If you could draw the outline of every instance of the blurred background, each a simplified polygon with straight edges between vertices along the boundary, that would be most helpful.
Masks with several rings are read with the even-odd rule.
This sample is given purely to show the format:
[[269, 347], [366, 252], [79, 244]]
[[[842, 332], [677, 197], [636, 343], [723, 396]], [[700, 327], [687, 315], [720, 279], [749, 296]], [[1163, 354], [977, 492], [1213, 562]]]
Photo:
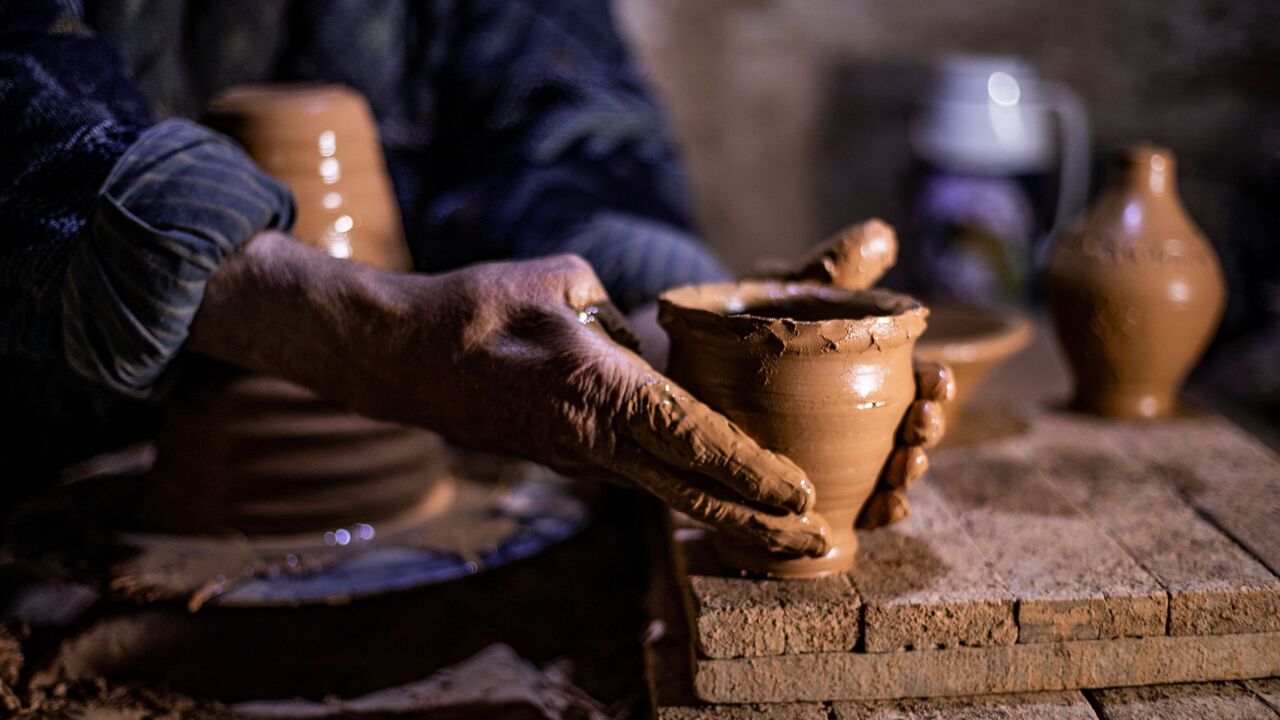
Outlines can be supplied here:
[[1070, 2], [875, 0], [614, 0], [619, 21], [672, 120], [689, 170], [702, 234], [736, 270], [746, 270], [761, 256], [789, 256], [853, 220], [879, 215], [898, 227], [903, 247], [901, 266], [886, 284], [922, 294], [1037, 307], [1036, 262], [1054, 228], [1075, 215], [1102, 183], [1107, 156], [1128, 143], [1144, 140], [1168, 146], [1178, 156], [1180, 191], [1190, 213], [1213, 243], [1225, 268], [1230, 296], [1222, 328], [1192, 384], [1196, 391], [1259, 417], [1274, 430], [1280, 399], [1280, 4], [1269, 0], [1074, 0]]

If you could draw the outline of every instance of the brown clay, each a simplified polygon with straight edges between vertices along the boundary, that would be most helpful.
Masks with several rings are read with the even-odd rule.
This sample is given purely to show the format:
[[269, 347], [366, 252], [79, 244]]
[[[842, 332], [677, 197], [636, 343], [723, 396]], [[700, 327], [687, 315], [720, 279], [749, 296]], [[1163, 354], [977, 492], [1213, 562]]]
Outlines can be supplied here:
[[1176, 393], [1215, 331], [1224, 306], [1225, 286], [1219, 263], [1209, 243], [1184, 210], [1176, 191], [1174, 154], [1165, 149], [1142, 145], [1131, 148], [1113, 165], [1107, 186], [1081, 223], [1055, 241], [1045, 274], [1050, 308], [1061, 343], [1075, 374], [1075, 402], [1080, 408], [1112, 417], [1151, 418], [1166, 416], [1174, 411]]
[[[439, 478], [445, 452], [437, 435], [367, 418], [336, 408], [300, 386], [279, 379], [242, 372], [222, 366], [201, 367], [189, 372], [167, 408], [165, 420], [157, 439], [157, 463], [143, 498], [142, 517], [145, 528], [162, 532], [196, 534], [241, 533], [293, 533], [385, 519], [417, 507]], [[345, 87], [328, 85], [261, 85], [233, 88], [212, 101], [204, 120], [244, 145], [256, 163], [291, 186], [299, 214], [294, 237], [333, 255], [360, 261], [385, 270], [408, 270], [410, 261], [371, 112], [362, 97]]]
[[[647, 488], [666, 503], [737, 536], [740, 540], [782, 555], [822, 555], [828, 547], [832, 531], [821, 516], [807, 512], [814, 506], [814, 488], [801, 469], [787, 458], [762, 447], [748, 446], [743, 440], [740, 429], [674, 383], [652, 382], [639, 389], [628, 402], [625, 414], [627, 434], [638, 447], [669, 466], [657, 469], [650, 459], [635, 460], [625, 449], [616, 454], [613, 468], [628, 475], [645, 477]], [[771, 514], [741, 500], [747, 494], [787, 510], [787, 514]], [[712, 478], [693, 469], [720, 468], [715, 480], [722, 488], [708, 483]]]
[[373, 117], [366, 101], [357, 92], [340, 85], [264, 85], [235, 86], [213, 99], [202, 118], [204, 123], [238, 141], [264, 170], [288, 184], [297, 202], [295, 237], [334, 256], [353, 259], [385, 270], [408, 271], [411, 263]]
[[970, 400], [988, 374], [1001, 363], [1027, 346], [1033, 337], [1032, 323], [1025, 314], [1010, 309], [986, 308], [956, 304], [930, 304], [929, 329], [917, 345], [916, 356], [948, 365], [952, 370], [955, 386], [954, 398], [944, 402], [948, 419], [953, 421], [964, 404]]
[[[917, 396], [911, 349], [925, 328], [926, 309], [912, 298], [885, 291], [854, 291], [806, 283], [751, 281], [686, 287], [667, 292], [660, 299], [660, 321], [671, 338], [669, 372], [704, 403], [727, 416], [761, 444], [796, 462], [806, 473], [816, 489], [815, 512], [830, 523], [829, 550], [822, 558], [779, 558], [729, 542], [717, 542], [718, 554], [729, 564], [748, 571], [782, 577], [813, 577], [847, 570], [854, 565], [857, 544], [852, 527], [895, 448], [895, 435]], [[881, 504], [902, 505], [880, 509], [891, 519], [906, 512], [899, 494], [887, 493]], [[921, 409], [921, 426], [909, 431], [926, 437], [934, 433], [933, 410]]]
[[808, 280], [845, 289], [868, 289], [877, 282], [884, 273], [897, 262], [897, 239], [893, 227], [877, 217], [847, 227], [817, 245], [813, 253], [796, 265], [783, 268], [781, 272], [767, 274], [787, 280]]
[[157, 438], [157, 464], [141, 502], [144, 526], [162, 532], [195, 533], [289, 533], [340, 527], [356, 522], [372, 522], [390, 518], [416, 505], [444, 473], [447, 457], [443, 443], [436, 435], [362, 417], [336, 409], [307, 390], [284, 380], [218, 367], [191, 374], [166, 409], [165, 421]]

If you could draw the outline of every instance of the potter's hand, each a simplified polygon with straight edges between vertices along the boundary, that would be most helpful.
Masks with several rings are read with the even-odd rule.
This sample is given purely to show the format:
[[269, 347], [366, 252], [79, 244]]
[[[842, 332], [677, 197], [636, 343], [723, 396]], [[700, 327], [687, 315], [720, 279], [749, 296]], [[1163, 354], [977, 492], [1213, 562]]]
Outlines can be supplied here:
[[[455, 442], [513, 453], [571, 473], [608, 473], [649, 491], [677, 509], [777, 552], [820, 554], [826, 549], [820, 524], [807, 524], [798, 515], [812, 505], [813, 491], [800, 468], [757, 445], [729, 421], [688, 395], [623, 344], [634, 347], [632, 336], [589, 266], [578, 257], [564, 256], [541, 260], [480, 266], [438, 277], [448, 307], [458, 308], [459, 320], [449, 333], [458, 339], [443, 370], [458, 391], [435, 418], [412, 415], [407, 418], [441, 430]], [[434, 306], [440, 297], [423, 298]]]
[[631, 336], [588, 264], [574, 256], [475, 266], [440, 275], [391, 274], [332, 259], [280, 235], [265, 234], [252, 241], [215, 274], [193, 329], [192, 346], [207, 355], [296, 381], [364, 414], [432, 429], [463, 446], [518, 455], [568, 473], [607, 475], [647, 490], [680, 511], [765, 548], [781, 553], [822, 555], [827, 547], [821, 518], [801, 515], [813, 502], [813, 491], [800, 468], [759, 446], [729, 421], [693, 398], [624, 346]]
[[857, 520], [858, 528], [871, 529], [899, 521], [908, 515], [908, 505], [904, 494], [928, 469], [928, 460], [925, 450], [934, 446], [940, 441], [945, 431], [945, 420], [941, 402], [954, 398], [955, 388], [951, 370], [945, 365], [916, 358], [914, 364], [917, 391], [916, 398], [905, 415], [897, 436], [895, 448], [883, 469], [877, 484]]
[[897, 257], [897, 238], [893, 227], [879, 219], [870, 219], [845, 228], [818, 244], [813, 252], [798, 262], [771, 260], [762, 263], [758, 275], [785, 280], [811, 281], [852, 290], [868, 289], [876, 283], [885, 272], [895, 264]]

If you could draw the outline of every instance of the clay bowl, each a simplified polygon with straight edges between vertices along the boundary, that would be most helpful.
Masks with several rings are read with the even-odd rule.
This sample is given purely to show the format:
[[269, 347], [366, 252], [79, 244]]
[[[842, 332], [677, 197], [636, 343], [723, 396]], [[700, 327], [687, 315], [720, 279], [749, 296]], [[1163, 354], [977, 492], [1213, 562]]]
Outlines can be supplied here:
[[816, 510], [832, 525], [831, 550], [822, 558], [782, 558], [748, 548], [724, 538], [716, 538], [717, 552], [723, 562], [747, 572], [778, 577], [816, 577], [846, 571], [854, 565], [857, 543], [853, 525], [894, 446], [894, 435], [915, 394], [911, 355], [916, 339], [924, 332], [928, 311], [913, 298], [884, 290], [855, 291], [808, 283], [750, 281], [690, 286], [662, 294], [659, 319], [671, 340], [668, 373], [695, 396], [735, 422], [759, 443], [797, 462], [814, 484], [817, 497]]
[[947, 406], [949, 423], [956, 418], [966, 402], [972, 399], [986, 377], [993, 369], [1029, 344], [1033, 335], [1032, 322], [1023, 312], [1004, 308], [988, 308], [964, 304], [941, 304], [930, 306], [929, 328], [916, 347], [916, 354], [927, 359], [943, 362], [950, 366], [954, 375], [956, 394]]

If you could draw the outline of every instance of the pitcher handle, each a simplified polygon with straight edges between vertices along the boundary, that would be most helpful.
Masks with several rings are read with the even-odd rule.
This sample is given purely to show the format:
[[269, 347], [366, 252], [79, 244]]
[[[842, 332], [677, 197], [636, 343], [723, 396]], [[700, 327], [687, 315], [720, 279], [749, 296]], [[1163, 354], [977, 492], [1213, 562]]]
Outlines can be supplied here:
[[1045, 93], [1052, 111], [1058, 120], [1060, 157], [1059, 194], [1053, 225], [1050, 232], [1050, 238], [1062, 231], [1075, 213], [1083, 208], [1088, 190], [1090, 167], [1090, 132], [1087, 114], [1079, 97], [1065, 85], [1051, 82], [1045, 82]]

